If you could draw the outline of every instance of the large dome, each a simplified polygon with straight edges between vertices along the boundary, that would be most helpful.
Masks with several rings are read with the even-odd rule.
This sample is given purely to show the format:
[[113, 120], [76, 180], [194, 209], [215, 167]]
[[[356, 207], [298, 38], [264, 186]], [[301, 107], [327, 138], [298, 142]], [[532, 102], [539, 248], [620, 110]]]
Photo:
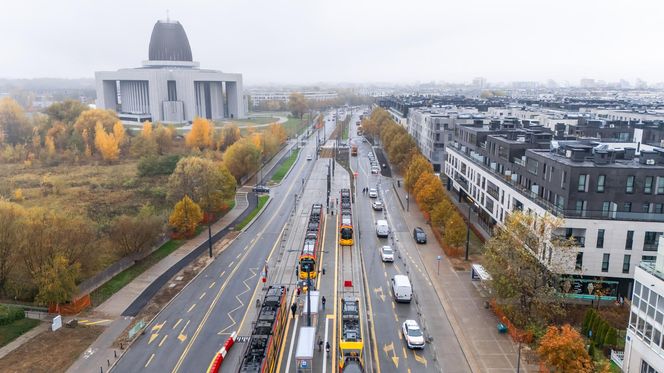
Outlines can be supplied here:
[[190, 45], [186, 34], [181, 24], [177, 21], [165, 20], [167, 21], [159, 20], [154, 26], [151, 36], [149, 48], [149, 61], [186, 61], [193, 62]]

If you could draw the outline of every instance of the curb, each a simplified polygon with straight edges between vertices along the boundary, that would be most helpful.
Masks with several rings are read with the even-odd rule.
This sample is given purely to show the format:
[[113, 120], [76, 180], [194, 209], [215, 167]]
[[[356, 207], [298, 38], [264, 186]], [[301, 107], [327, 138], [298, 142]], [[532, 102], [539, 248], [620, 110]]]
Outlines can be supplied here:
[[[283, 177], [280, 182], [276, 183], [277, 184], [272, 184], [272, 187], [277, 187], [281, 185], [288, 176], [289, 176], [295, 165], [300, 159], [302, 152], [300, 151], [298, 151], [298, 153], [297, 157], [295, 161], [291, 166], [287, 172]], [[293, 147], [292, 146], [290, 150], [292, 151]]]
[[240, 230], [240, 234], [244, 233], [246, 230], [248, 228], [259, 218], [266, 209], [268, 205], [272, 202], [273, 198], [270, 196], [268, 200], [261, 210], [259, 210], [252, 220], [247, 223], [247, 225]]
[[[152, 324], [158, 317], [177, 297], [181, 295], [184, 290], [198, 278], [216, 259], [220, 255], [240, 236], [238, 235], [232, 239], [218, 254], [213, 257], [215, 258], [205, 265], [200, 272], [195, 275], [178, 293], [165, 304], [161, 307], [157, 314], [146, 323], [143, 330], [146, 330], [147, 326]], [[107, 369], [107, 372], [111, 372], [124, 355], [130, 348], [139, 338], [143, 333], [137, 333], [135, 338], [130, 341], [129, 343], [112, 365]]]

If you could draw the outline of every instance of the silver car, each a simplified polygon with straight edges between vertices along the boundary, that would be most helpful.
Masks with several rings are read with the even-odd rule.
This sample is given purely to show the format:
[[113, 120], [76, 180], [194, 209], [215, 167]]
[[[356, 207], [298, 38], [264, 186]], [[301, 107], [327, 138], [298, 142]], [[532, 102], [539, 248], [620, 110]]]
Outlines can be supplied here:
[[383, 246], [380, 248], [381, 260], [384, 262], [394, 262], [394, 253], [393, 249], [389, 246]]

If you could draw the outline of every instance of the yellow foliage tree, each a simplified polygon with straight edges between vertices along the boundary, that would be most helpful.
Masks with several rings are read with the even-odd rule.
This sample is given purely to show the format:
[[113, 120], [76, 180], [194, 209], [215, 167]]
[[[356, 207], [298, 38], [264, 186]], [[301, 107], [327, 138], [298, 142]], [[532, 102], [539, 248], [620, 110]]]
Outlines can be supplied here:
[[122, 146], [126, 140], [126, 134], [125, 129], [121, 121], [118, 121], [114, 124], [113, 129], [113, 135], [118, 144], [118, 146]]
[[585, 347], [585, 342], [577, 330], [567, 324], [559, 328], [555, 326], [550, 326], [545, 334], [540, 340], [540, 345], [537, 350], [537, 352], [543, 362], [549, 367], [560, 373], [589, 373], [593, 372], [593, 366], [591, 360]]
[[454, 212], [448, 219], [445, 224], [444, 240], [447, 245], [458, 248], [462, 246], [465, 241], [466, 231], [466, 226], [464, 221], [458, 212]]
[[213, 131], [213, 127], [212, 123], [208, 120], [204, 118], [196, 117], [193, 122], [191, 131], [185, 136], [185, 143], [187, 147], [192, 148], [196, 148], [200, 150], [204, 148], [212, 148]]
[[49, 135], [48, 134], [45, 138], [45, 146], [49, 157], [53, 157], [54, 156], [56, 151], [55, 147], [55, 143], [53, 137]]
[[197, 226], [203, 219], [203, 213], [199, 205], [194, 202], [186, 194], [175, 206], [173, 211], [169, 218], [169, 225], [175, 229], [177, 233], [189, 236], [194, 233]]
[[416, 154], [411, 160], [410, 164], [408, 166], [404, 180], [404, 183], [407, 190], [411, 192], [415, 184], [422, 174], [426, 172], [433, 173], [433, 168], [426, 158], [420, 154]]
[[433, 178], [427, 178], [427, 181], [418, 192], [416, 196], [416, 200], [421, 210], [428, 216], [436, 205], [444, 199], [444, 194], [443, 187], [441, 182], [438, 178], [434, 176]]
[[[96, 109], [90, 109], [82, 112], [79, 116], [74, 124], [74, 129], [81, 134], [87, 145], [92, 141], [90, 137], [94, 137], [94, 132], [98, 123], [100, 122], [105, 131], [111, 132], [116, 122], [118, 122], [118, 117], [112, 110]], [[85, 135], [84, 134], [84, 130], [86, 130]]]
[[153, 129], [152, 123], [149, 121], [145, 121], [142, 127], [142, 129], [140, 135], [147, 140], [148, 140], [152, 139]]
[[237, 181], [241, 181], [241, 179], [259, 168], [261, 152], [251, 140], [245, 138], [235, 143], [226, 150], [224, 154], [224, 163], [230, 172]]
[[176, 132], [173, 126], [166, 127], [160, 123], [159, 123], [154, 131], [154, 137], [158, 147], [159, 154], [164, 154], [168, 152], [172, 148], [175, 135]]
[[24, 200], [24, 196], [23, 192], [21, 188], [17, 188], [14, 192], [14, 197], [13, 199], [18, 202], [22, 201]]
[[431, 222], [433, 227], [440, 229], [444, 229], [445, 223], [454, 211], [453, 207], [447, 198], [443, 198], [442, 200], [435, 205], [430, 214]]
[[434, 183], [436, 179], [438, 179], [434, 174], [430, 173], [423, 173], [415, 183], [412, 187], [412, 192], [416, 197], [422, 189], [427, 185]]
[[118, 159], [119, 155], [119, 145], [117, 140], [113, 134], [110, 134], [105, 131], [101, 123], [98, 123], [95, 132], [95, 145], [97, 149], [101, 154], [103, 159], [109, 161], [113, 161]]

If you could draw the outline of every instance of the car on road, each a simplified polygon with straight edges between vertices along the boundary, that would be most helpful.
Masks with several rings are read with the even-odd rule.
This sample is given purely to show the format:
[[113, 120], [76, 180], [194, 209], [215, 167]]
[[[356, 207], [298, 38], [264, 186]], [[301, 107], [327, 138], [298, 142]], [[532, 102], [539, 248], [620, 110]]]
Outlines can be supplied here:
[[405, 340], [409, 349], [424, 349], [425, 343], [424, 336], [416, 320], [406, 320], [402, 325], [402, 332]]
[[373, 210], [378, 211], [382, 211], [384, 207], [383, 203], [380, 201], [374, 201], [372, 204], [372, 206]]
[[311, 154], [308, 154], [306, 158], [307, 161], [311, 161], [313, 159]]
[[426, 234], [422, 228], [420, 227], [416, 227], [413, 231], [413, 236], [416, 242], [420, 244], [426, 244], [427, 240], [427, 238]]
[[381, 260], [384, 262], [394, 262], [394, 253], [393, 249], [389, 246], [382, 246], [380, 249]]
[[377, 198], [378, 196], [378, 192], [376, 188], [370, 188], [368, 192], [369, 197], [372, 198]]
[[253, 192], [256, 193], [269, 193], [270, 189], [267, 187], [263, 185], [255, 185], [253, 188]]
[[371, 171], [372, 174], [378, 174], [380, 173], [380, 169], [376, 166], [372, 166]]

